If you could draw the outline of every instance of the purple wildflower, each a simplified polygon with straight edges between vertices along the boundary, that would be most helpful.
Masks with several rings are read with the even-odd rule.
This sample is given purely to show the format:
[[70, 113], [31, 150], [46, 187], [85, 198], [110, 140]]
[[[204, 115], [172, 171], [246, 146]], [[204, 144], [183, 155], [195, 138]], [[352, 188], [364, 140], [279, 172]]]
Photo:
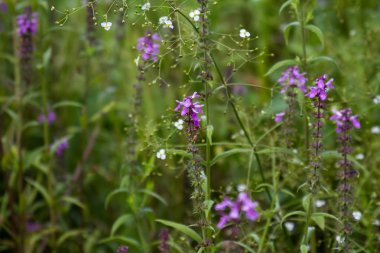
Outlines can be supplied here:
[[45, 122], [45, 119], [49, 125], [53, 124], [56, 120], [57, 116], [56, 118], [56, 113], [53, 111], [49, 111], [46, 117], [42, 112], [38, 117], [38, 122], [42, 124], [43, 123]]
[[183, 101], [179, 101], [177, 100], [175, 101], [179, 104], [178, 105], [175, 109], [175, 111], [178, 111], [182, 106], [181, 116], [187, 116], [188, 118], [188, 123], [194, 124], [193, 125], [197, 128], [201, 127], [200, 126], [200, 119], [198, 116], [199, 114], [203, 114], [202, 107], [205, 106], [198, 103], [200, 102], [193, 102], [193, 99], [201, 97], [196, 93], [198, 92], [194, 92], [192, 96], [189, 96], [185, 97]]
[[347, 109], [337, 110], [333, 110], [334, 115], [330, 117], [330, 120], [336, 121], [335, 122], [337, 126], [336, 129], [337, 134], [347, 130], [343, 128], [346, 128], [347, 122], [355, 128], [359, 129], [360, 127], [360, 123], [358, 120], [358, 116], [356, 115], [352, 115], [352, 111], [351, 108], [345, 108]]
[[163, 253], [169, 253], [169, 243], [168, 245], [169, 237], [169, 231], [166, 229], [161, 229], [159, 234], [160, 238], [160, 242], [159, 251]]
[[0, 3], [0, 12], [7, 12], [8, 10], [8, 5], [5, 3]]
[[30, 10], [31, 9], [27, 9], [25, 13], [17, 16], [17, 21], [18, 27], [17, 31], [20, 37], [28, 34], [32, 35], [36, 33], [37, 29], [38, 21], [38, 14], [35, 12], [32, 13]]
[[284, 116], [285, 116], [285, 112], [281, 112], [275, 115], [275, 122], [278, 123], [282, 121]]
[[30, 233], [32, 233], [36, 231], [41, 229], [42, 227], [43, 226], [39, 223], [35, 222], [27, 222], [26, 227], [26, 231]]
[[119, 246], [117, 250], [117, 253], [128, 253], [129, 248], [127, 247], [129, 246], [122, 245], [124, 246]]
[[160, 44], [154, 43], [159, 41], [160, 43], [161, 39], [157, 33], [152, 34], [148, 32], [145, 36], [139, 38], [138, 41], [137, 48], [139, 53], [141, 54], [142, 60], [146, 61], [147, 60], [151, 60], [156, 63], [158, 59], [157, 56], [159, 54], [159, 50]]
[[62, 140], [58, 145], [56, 149], [56, 156], [58, 157], [62, 156], [63, 152], [68, 149], [69, 145], [68, 141], [66, 138]]
[[307, 80], [306, 76], [305, 78], [306, 73], [300, 73], [299, 70], [298, 66], [293, 66], [284, 71], [278, 81], [283, 87], [281, 90], [281, 93], [285, 93], [290, 87], [297, 87], [304, 93], [308, 92], [307, 91], [305, 84]]
[[334, 89], [334, 87], [332, 84], [333, 80], [332, 78], [325, 82], [327, 78], [327, 76], [325, 73], [324, 75], [316, 79], [316, 86], [312, 87], [310, 87], [310, 92], [305, 95], [311, 98], [319, 97], [320, 100], [325, 101], [327, 98], [327, 93], [326, 93], [328, 89]]
[[[249, 196], [249, 194], [245, 192], [240, 192], [236, 201], [233, 201], [227, 197], [224, 198], [223, 201], [215, 205], [215, 210], [219, 212], [221, 216], [217, 226], [220, 230], [230, 221], [238, 222], [242, 213], [244, 213], [247, 219], [251, 221], [255, 220], [259, 217], [259, 213], [255, 209], [259, 203], [253, 202]], [[230, 210], [227, 212], [225, 211]]]

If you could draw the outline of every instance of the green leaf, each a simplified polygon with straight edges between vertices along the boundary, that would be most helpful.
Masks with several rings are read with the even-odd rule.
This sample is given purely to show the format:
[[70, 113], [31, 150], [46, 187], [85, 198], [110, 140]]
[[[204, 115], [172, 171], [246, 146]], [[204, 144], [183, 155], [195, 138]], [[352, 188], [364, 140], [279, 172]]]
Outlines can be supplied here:
[[283, 31], [284, 35], [284, 37], [286, 45], [288, 45], [288, 40], [290, 31], [292, 27], [296, 27], [300, 25], [300, 22], [296, 21], [289, 23], [285, 26]]
[[52, 198], [46, 189], [40, 183], [33, 180], [27, 178], [26, 181], [36, 189], [44, 198], [47, 203], [50, 207], [53, 205], [53, 200]]
[[113, 101], [109, 103], [102, 108], [96, 113], [92, 116], [90, 120], [91, 122], [95, 122], [102, 118], [102, 116], [110, 112], [115, 107], [116, 103]]
[[310, 203], [312, 196], [313, 195], [309, 193], [308, 195], [307, 193], [307, 195], [303, 197], [302, 202], [303, 207], [306, 212], [308, 211], [310, 207]]
[[324, 231], [325, 227], [325, 217], [320, 215], [316, 215], [314, 212], [311, 217], [311, 219], [315, 221], [316, 223], [320, 228], [320, 229]]
[[245, 153], [249, 153], [253, 150], [251, 149], [245, 148], [236, 148], [218, 154], [214, 157], [210, 163], [211, 166], [215, 164], [218, 160], [223, 159], [230, 156], [236, 154]]
[[241, 242], [237, 241], [233, 241], [233, 242], [243, 248], [247, 251], [252, 253], [256, 253], [252, 248], [245, 244]]
[[335, 216], [327, 213], [319, 212], [315, 212], [317, 213], [313, 213], [312, 215], [319, 216], [321, 216], [332, 219], [338, 222], [339, 223], [343, 223]]
[[54, 110], [55, 108], [64, 107], [75, 107], [82, 108], [83, 106], [83, 105], [77, 102], [73, 101], [63, 101], [59, 102], [53, 105]]
[[123, 236], [112, 236], [107, 238], [106, 238], [100, 241], [99, 240], [99, 244], [104, 244], [112, 242], [120, 243], [121, 244], [125, 244], [137, 247], [139, 247], [139, 242], [134, 239]]
[[271, 67], [267, 72], [265, 75], [266, 76], [267, 76], [274, 72], [280, 68], [290, 66], [297, 65], [299, 62], [297, 60], [291, 59], [287, 59], [289, 60], [285, 60], [278, 62]]
[[188, 158], [192, 157], [192, 155], [188, 152], [186, 150], [174, 149], [168, 149], [165, 151], [170, 154], [182, 156]]
[[156, 193], [152, 191], [147, 189], [144, 189], [139, 191], [139, 192], [143, 193], [155, 198], [165, 205], [166, 206], [168, 205], [165, 199]]
[[305, 245], [301, 245], [300, 248], [301, 253], [307, 253], [307, 246]]
[[306, 27], [304, 28], [307, 29], [313, 33], [317, 36], [321, 43], [322, 47], [324, 47], [324, 36], [321, 30], [317, 26], [309, 24], [309, 25], [304, 26]]
[[208, 125], [207, 128], [207, 137], [208, 139], [210, 144], [212, 145], [212, 136], [214, 128], [212, 125]]
[[193, 230], [187, 226], [186, 226], [182, 224], [170, 221], [159, 219], [156, 220], [156, 221], [165, 225], [173, 228], [185, 234], [193, 239], [199, 243], [202, 241], [202, 238]]
[[108, 194], [105, 201], [105, 209], [107, 209], [109, 203], [114, 196], [121, 193], [128, 193], [129, 191], [130, 190], [123, 188], [119, 188], [121, 189], [117, 189]]
[[63, 198], [62, 196], [62, 200], [67, 203], [72, 204], [84, 210], [86, 210], [87, 209], [85, 205], [77, 199], [73, 197], [68, 196], [64, 196]]
[[45, 69], [48, 65], [51, 58], [52, 52], [52, 48], [50, 47], [44, 52], [43, 57], [43, 65]]
[[293, 0], [289, 0], [287, 1], [281, 5], [281, 6], [279, 10], [279, 16], [281, 14], [284, 9], [290, 5], [291, 5]]
[[65, 241], [71, 237], [77, 237], [83, 233], [85, 231], [81, 230], [73, 230], [66, 232], [59, 237], [57, 242], [57, 246], [59, 246]]
[[306, 213], [303, 211], [294, 211], [292, 212], [287, 214], [282, 218], [281, 223], [281, 227], [282, 225], [282, 224], [288, 217], [293, 216], [297, 216], [295, 215], [302, 216], [306, 216]]
[[129, 224], [133, 219], [133, 216], [130, 214], [126, 214], [119, 217], [118, 218], [113, 224], [111, 230], [111, 236], [114, 236], [115, 232], [123, 225], [125, 224]]

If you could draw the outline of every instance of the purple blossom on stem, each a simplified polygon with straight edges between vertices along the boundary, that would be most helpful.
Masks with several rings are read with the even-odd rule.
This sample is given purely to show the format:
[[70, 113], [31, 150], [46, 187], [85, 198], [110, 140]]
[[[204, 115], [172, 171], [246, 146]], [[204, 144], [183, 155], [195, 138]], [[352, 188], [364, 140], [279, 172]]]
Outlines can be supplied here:
[[56, 120], [57, 119], [56, 114], [54, 111], [49, 111], [46, 117], [45, 114], [41, 113], [38, 117], [38, 122], [41, 123], [41, 124], [45, 122], [45, 119], [49, 125], [53, 124]]
[[325, 101], [327, 98], [327, 90], [330, 89], [334, 89], [334, 87], [332, 84], [333, 80], [332, 78], [325, 82], [327, 78], [327, 76], [325, 73], [324, 75], [316, 79], [316, 84], [314, 87], [310, 87], [310, 91], [305, 95], [311, 98], [319, 97], [320, 100]]
[[168, 245], [169, 237], [169, 231], [166, 229], [161, 229], [159, 234], [160, 240], [160, 244], [159, 248], [160, 252], [165, 253], [169, 253], [169, 243]]
[[55, 152], [57, 157], [59, 157], [63, 155], [64, 151], [68, 149], [69, 145], [68, 141], [66, 138], [62, 140], [58, 145]]
[[285, 112], [281, 112], [275, 115], [275, 122], [278, 123], [282, 121], [284, 116], [285, 116]]
[[27, 9], [24, 14], [21, 14], [17, 16], [17, 26], [18, 24], [17, 32], [20, 37], [21, 37], [25, 35], [33, 35], [36, 33], [38, 24], [38, 14], [35, 12], [32, 13], [30, 10], [31, 9]]
[[308, 92], [307, 91], [305, 84], [306, 84], [307, 78], [305, 77], [306, 73], [300, 73], [299, 70], [298, 66], [293, 66], [284, 71], [278, 80], [278, 82], [284, 87], [281, 89], [281, 93], [285, 93], [290, 87], [297, 87], [304, 93]]
[[205, 106], [198, 103], [200, 102], [194, 102], [193, 99], [201, 97], [196, 93], [198, 92], [194, 92], [192, 96], [189, 96], [185, 97], [183, 101], [181, 101], [175, 100], [178, 104], [174, 111], [176, 111], [180, 110], [182, 106], [181, 115], [182, 116], [187, 116], [188, 120], [188, 123], [193, 125], [197, 130], [200, 126], [200, 121], [201, 121], [199, 117], [200, 114], [203, 114], [202, 107]]
[[339, 133], [340, 133], [346, 130], [345, 128], [346, 128], [347, 123], [355, 128], [359, 129], [361, 126], [360, 127], [360, 123], [358, 120], [358, 116], [356, 115], [352, 115], [352, 111], [351, 108], [345, 108], [347, 109], [337, 110], [333, 110], [334, 115], [330, 117], [330, 120], [335, 121], [336, 125], [336, 132]]
[[36, 231], [41, 229], [42, 227], [43, 226], [39, 223], [35, 222], [27, 222], [26, 227], [26, 231], [30, 233], [32, 233]]
[[259, 217], [259, 213], [255, 209], [258, 205], [258, 203], [252, 201], [247, 192], [240, 192], [236, 201], [233, 201], [227, 197], [224, 197], [223, 201], [215, 205], [215, 210], [219, 212], [220, 216], [220, 219], [217, 225], [218, 228], [221, 229], [230, 221], [238, 222], [242, 213], [244, 213], [247, 219], [251, 221], [255, 220]]
[[5, 3], [0, 3], [0, 12], [7, 12], [8, 10], [8, 5]]
[[128, 246], [124, 245], [123, 246], [119, 246], [116, 252], [119, 253], [128, 253], [129, 249]]
[[161, 39], [157, 33], [151, 34], [149, 31], [145, 36], [141, 37], [138, 39], [137, 48], [138, 52], [141, 54], [142, 60], [146, 61], [147, 60], [151, 60], [156, 63], [158, 59], [157, 56], [159, 54], [159, 50], [160, 44], [154, 43], [159, 41], [160, 43]]

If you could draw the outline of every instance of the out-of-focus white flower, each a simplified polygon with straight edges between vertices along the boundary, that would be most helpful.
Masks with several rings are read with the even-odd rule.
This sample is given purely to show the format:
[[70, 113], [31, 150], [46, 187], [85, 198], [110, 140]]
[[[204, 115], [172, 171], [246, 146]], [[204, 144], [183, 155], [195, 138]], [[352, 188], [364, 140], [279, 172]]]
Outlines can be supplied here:
[[285, 224], [284, 224], [286, 229], [290, 232], [292, 232], [293, 231], [295, 227], [295, 223], [293, 222], [285, 222]]
[[315, 202], [315, 206], [319, 208], [324, 206], [326, 203], [326, 201], [324, 200], [316, 200]]
[[339, 235], [337, 235], [336, 238], [335, 238], [338, 243], [339, 244], [343, 244], [344, 242], [344, 237], [342, 237]]
[[375, 126], [371, 128], [371, 133], [375, 134], [379, 134], [380, 132], [380, 127], [379, 126]]
[[174, 126], [179, 130], [182, 130], [183, 129], [183, 125], [184, 121], [181, 119], [177, 120], [179, 121], [174, 122]]
[[364, 154], [360, 153], [361, 154], [358, 154], [354, 157], [358, 160], [363, 160], [364, 158]]
[[240, 29], [240, 37], [242, 38], [246, 38], [250, 37], [250, 33], [245, 29]]
[[160, 17], [159, 22], [160, 25], [163, 25], [163, 27], [170, 28], [170, 29], [174, 29], [174, 27], [171, 20], [166, 16], [162, 16], [164, 17]]
[[166, 153], [165, 149], [160, 149], [157, 153], [156, 155], [158, 159], [165, 160], [166, 158]]
[[376, 104], [380, 104], [380, 95], [377, 95], [373, 100], [374, 103]]
[[200, 18], [200, 10], [197, 9], [192, 11], [189, 13], [189, 15], [195, 22], [198, 22]]
[[380, 220], [376, 219], [377, 220], [373, 220], [372, 225], [376, 226], [380, 226]]
[[112, 26], [112, 22], [103, 22], [101, 23], [101, 27], [103, 27], [106, 31], [110, 30], [111, 26]]
[[358, 221], [359, 220], [362, 218], [362, 213], [359, 211], [354, 211], [352, 214], [353, 218]]
[[144, 11], [148, 11], [151, 7], [151, 6], [150, 2], [145, 3], [144, 5], [142, 5], [141, 9]]
[[243, 192], [247, 190], [247, 186], [244, 184], [240, 184], [237, 186], [237, 190], [240, 192]]

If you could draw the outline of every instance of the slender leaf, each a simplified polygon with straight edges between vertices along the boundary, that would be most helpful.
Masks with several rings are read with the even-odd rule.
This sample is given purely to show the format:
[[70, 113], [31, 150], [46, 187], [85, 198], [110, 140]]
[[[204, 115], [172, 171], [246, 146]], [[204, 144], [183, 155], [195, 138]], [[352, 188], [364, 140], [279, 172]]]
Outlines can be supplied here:
[[199, 243], [202, 241], [202, 238], [193, 230], [187, 226], [186, 226], [182, 224], [170, 221], [159, 219], [156, 220], [156, 221], [165, 225], [173, 228], [185, 234], [193, 239]]

